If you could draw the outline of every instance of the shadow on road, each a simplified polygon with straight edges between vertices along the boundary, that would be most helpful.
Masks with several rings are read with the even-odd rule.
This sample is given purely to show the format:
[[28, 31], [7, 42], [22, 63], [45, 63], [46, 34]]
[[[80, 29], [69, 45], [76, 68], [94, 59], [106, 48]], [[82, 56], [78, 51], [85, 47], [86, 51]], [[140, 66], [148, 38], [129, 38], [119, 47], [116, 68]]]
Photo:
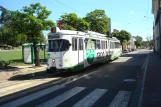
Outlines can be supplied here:
[[[64, 72], [48, 73], [45, 71], [37, 72], [28, 74], [18, 75], [14, 76], [9, 79], [10, 81], [25, 80], [38, 79], [49, 78], [60, 77], [64, 78], [74, 76], [76, 75], [77, 77], [81, 76], [85, 74], [87, 74], [93, 71], [99, 69], [97, 68], [102, 68], [104, 66], [109, 66], [111, 64], [115, 65], [121, 63], [129, 64], [129, 60], [130, 62], [131, 60], [132, 59], [136, 57], [136, 58], [143, 59], [147, 56], [146, 55], [136, 54], [125, 54], [120, 57], [130, 57], [132, 58], [128, 60], [125, 62], [115, 62], [117, 63], [113, 62], [115, 63], [111, 62], [108, 62], [108, 65], [107, 63], [105, 64], [95, 64], [80, 71], [74, 72]], [[135, 65], [136, 62], [131, 63]], [[139, 65], [139, 62], [138, 63]]]
[[33, 72], [34, 73], [24, 74], [14, 76], [7, 80], [11, 81], [24, 80], [39, 79], [48, 78], [61, 77], [63, 78], [72, 76], [77, 75], [81, 75], [92, 72], [92, 71], [97, 69], [105, 65], [106, 64], [95, 64], [91, 66], [79, 71], [75, 72], [60, 72], [62, 73], [58, 72], [48, 73], [46, 71], [36, 72], [35, 73]]
[[[105, 78], [120, 78], [120, 76], [122, 76], [121, 79], [124, 78], [128, 78], [126, 79], [133, 78], [137, 78], [137, 76], [141, 73], [139, 72], [132, 72], [134, 71], [138, 71], [141, 67], [143, 62], [144, 62], [146, 55], [136, 54], [125, 54], [120, 57], [133, 57], [124, 62], [121, 62], [119, 59], [112, 62], [110, 62], [107, 64], [96, 64], [87, 68], [83, 70], [78, 72], [74, 72], [60, 73], [47, 73], [46, 71], [38, 72], [34, 73], [34, 77], [32, 73], [24, 75], [18, 75], [10, 78], [9, 80], [11, 81], [15, 81], [20, 80], [18, 81], [26, 80], [30, 80], [39, 79], [48, 78], [61, 77], [63, 78], [63, 82], [66, 82], [71, 80], [74, 78], [81, 77], [82, 75], [89, 74], [89, 73], [97, 70], [102, 68], [102, 72], [107, 73], [109, 76]], [[28, 93], [33, 93], [38, 91], [39, 90], [44, 89], [48, 87], [53, 86], [53, 82], [55, 82], [55, 80], [53, 80], [46, 83], [44, 83], [40, 85], [35, 86], [31, 88], [20, 91], [3, 97], [4, 99], [4, 100], [0, 100], [0, 103], [3, 102], [5, 103], [5, 98], [7, 99], [16, 98], [14, 95], [18, 94], [17, 97], [21, 97], [21, 92], [26, 93], [24, 94], [28, 95]], [[101, 78], [104, 78], [105, 75], [102, 74], [101, 77], [99, 77], [99, 73], [95, 73], [93, 78], [97, 77]], [[129, 72], [126, 75], [122, 72], [125, 72], [125, 70]], [[130, 84], [128, 88], [129, 89], [131, 89], [131, 84]], [[124, 89], [125, 87], [123, 84], [121, 88]], [[106, 81], [107, 84], [112, 81]], [[136, 63], [135, 59], [139, 61], [139, 62]], [[115, 70], [119, 70], [119, 72], [115, 72]], [[114, 77], [110, 76], [112, 75], [116, 75]], [[73, 78], [68, 78], [68, 77], [72, 77]], [[114, 82], [113, 80], [112, 82]], [[131, 66], [133, 67], [130, 67]]]

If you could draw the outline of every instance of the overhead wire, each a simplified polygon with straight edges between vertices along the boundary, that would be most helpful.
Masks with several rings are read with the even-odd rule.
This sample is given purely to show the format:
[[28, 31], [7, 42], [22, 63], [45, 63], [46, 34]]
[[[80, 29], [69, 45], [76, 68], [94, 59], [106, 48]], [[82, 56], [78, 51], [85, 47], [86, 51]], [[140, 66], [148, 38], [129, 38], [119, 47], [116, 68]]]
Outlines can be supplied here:
[[79, 14], [85, 15], [85, 14], [69, 6], [57, 0], [53, 0], [60, 4], [67, 7], [68, 8], [69, 8], [75, 11], [81, 13]]
[[60, 4], [64, 6], [73, 10], [83, 15], [87, 15], [83, 13], [67, 5], [57, 0], [53, 0]]

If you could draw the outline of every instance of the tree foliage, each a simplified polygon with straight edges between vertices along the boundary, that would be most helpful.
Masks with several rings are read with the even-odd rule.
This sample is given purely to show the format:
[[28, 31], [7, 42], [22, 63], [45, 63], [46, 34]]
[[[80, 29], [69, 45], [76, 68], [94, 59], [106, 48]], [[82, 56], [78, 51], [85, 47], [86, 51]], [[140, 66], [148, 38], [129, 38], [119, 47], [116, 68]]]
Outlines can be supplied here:
[[20, 34], [24, 34], [28, 36], [27, 37], [28, 42], [32, 42], [34, 47], [35, 65], [38, 66], [40, 65], [39, 58], [39, 54], [38, 49], [36, 44], [38, 44], [42, 39], [42, 30], [46, 30], [50, 29], [51, 26], [55, 26], [54, 25], [53, 21], [49, 20], [47, 20], [48, 17], [51, 13], [51, 11], [48, 11], [45, 6], [41, 6], [40, 3], [36, 3], [34, 4], [29, 5], [31, 6], [26, 6], [20, 11], [12, 11], [11, 13], [13, 14], [10, 21], [7, 22], [6, 25], [11, 27], [12, 29]]
[[104, 34], [106, 34], [109, 30], [108, 21], [108, 17], [106, 15], [104, 10], [101, 10], [97, 9], [93, 11], [89, 13], [88, 12], [85, 18], [84, 18], [90, 25], [90, 30]]
[[128, 32], [124, 30], [119, 31], [121, 32], [114, 32], [110, 35], [113, 37], [115, 37], [120, 40], [120, 42], [122, 46], [123, 49], [123, 43], [127, 43], [130, 39], [131, 38], [131, 34]]
[[0, 15], [1, 13], [0, 18], [0, 24], [3, 24], [8, 18], [7, 17], [7, 13], [8, 11], [2, 6], [0, 6]]
[[139, 41], [135, 41], [136, 48], [140, 47], [144, 44], [143, 43]]
[[77, 31], [89, 30], [89, 26], [90, 27], [88, 22], [87, 22], [83, 19], [82, 18], [78, 18], [78, 17], [75, 13], [71, 13], [67, 14], [66, 13], [60, 16], [62, 17], [60, 18], [63, 22], [64, 23], [61, 27], [62, 29], [67, 30], [79, 30]]
[[135, 36], [134, 38], [136, 39], [135, 44], [137, 48], [142, 46], [143, 44], [143, 38], [140, 36]]
[[133, 37], [137, 40], [135, 41], [142, 42], [143, 40], [144, 39], [140, 36], [135, 36]]
[[15, 31], [11, 29], [13, 28], [8, 28], [7, 26], [3, 25], [1, 26], [1, 30], [0, 30], [2, 34], [0, 37], [0, 42], [1, 44], [10, 45], [13, 47], [15, 47], [19, 46], [21, 42], [26, 40], [26, 35], [22, 34], [19, 34]]

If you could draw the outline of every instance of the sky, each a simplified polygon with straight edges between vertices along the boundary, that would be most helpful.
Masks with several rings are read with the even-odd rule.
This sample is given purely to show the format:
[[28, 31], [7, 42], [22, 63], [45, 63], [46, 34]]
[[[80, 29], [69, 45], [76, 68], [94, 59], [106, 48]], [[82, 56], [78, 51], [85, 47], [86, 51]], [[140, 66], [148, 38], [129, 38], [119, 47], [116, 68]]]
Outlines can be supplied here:
[[[0, 0], [0, 5], [4, 7], [9, 10], [18, 10], [22, 9], [23, 6], [28, 6], [32, 3], [35, 3], [40, 2], [41, 6], [46, 6], [48, 10], [52, 11], [48, 19], [52, 20], [56, 23], [57, 20], [59, 20], [60, 16], [65, 13], [76, 13], [78, 17], [85, 17], [87, 13], [88, 13], [95, 10], [96, 9], [100, 9], [105, 10], [106, 14], [110, 19], [111, 17], [111, 31], [113, 31], [113, 29], [122, 30], [126, 30], [131, 33], [132, 36], [137, 36], [137, 35], [141, 36], [145, 41], [147, 37], [148, 36], [152, 36], [153, 32], [152, 27], [153, 29], [153, 14], [151, 13], [152, 5], [152, 0]], [[48, 32], [44, 32], [46, 36]]]

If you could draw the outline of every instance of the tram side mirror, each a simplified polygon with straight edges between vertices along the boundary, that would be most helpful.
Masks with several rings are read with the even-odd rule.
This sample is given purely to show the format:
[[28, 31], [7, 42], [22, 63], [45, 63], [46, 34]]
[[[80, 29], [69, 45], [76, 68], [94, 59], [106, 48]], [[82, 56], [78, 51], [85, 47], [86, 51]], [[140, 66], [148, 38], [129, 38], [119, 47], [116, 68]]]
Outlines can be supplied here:
[[71, 44], [68, 40], [67, 42], [67, 45], [70, 46], [71, 46]]
[[69, 43], [69, 47], [70, 46], [73, 44]]
[[67, 39], [66, 44], [66, 46], [69, 47], [71, 46], [71, 44]]

